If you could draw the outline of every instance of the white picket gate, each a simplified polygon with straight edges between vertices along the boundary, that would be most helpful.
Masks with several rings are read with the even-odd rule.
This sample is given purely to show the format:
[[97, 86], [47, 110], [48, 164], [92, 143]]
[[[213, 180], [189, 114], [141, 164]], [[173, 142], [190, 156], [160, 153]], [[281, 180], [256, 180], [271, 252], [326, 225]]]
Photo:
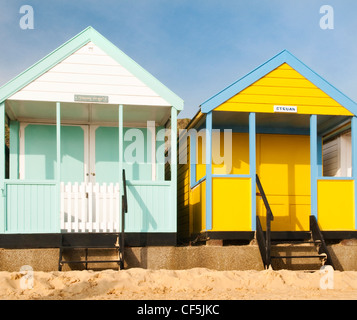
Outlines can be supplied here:
[[104, 183], [101, 185], [98, 183], [94, 184], [90, 183], [66, 183], [68, 184], [61, 183], [61, 228], [63, 232], [120, 232], [119, 197], [119, 184], [112, 183], [108, 185]]

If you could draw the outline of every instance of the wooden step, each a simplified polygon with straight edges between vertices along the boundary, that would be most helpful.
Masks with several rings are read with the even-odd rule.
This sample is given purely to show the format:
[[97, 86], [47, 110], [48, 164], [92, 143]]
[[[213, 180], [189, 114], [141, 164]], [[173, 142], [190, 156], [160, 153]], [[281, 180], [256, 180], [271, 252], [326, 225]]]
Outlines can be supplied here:
[[271, 245], [285, 245], [283, 244], [291, 245], [295, 245], [310, 244], [314, 245], [317, 244], [317, 245], [321, 243], [321, 241], [320, 240], [312, 241], [303, 241], [305, 240], [297, 241], [292, 240], [286, 241], [272, 240], [271, 243]]
[[109, 249], [113, 250], [116, 249], [120, 249], [120, 246], [115, 246], [113, 245], [112, 247], [106, 246], [80, 246], [75, 245], [77, 246], [62, 246], [59, 248], [64, 249]]
[[[90, 264], [113, 263], [117, 263], [121, 269], [123, 267], [122, 250], [118, 244], [114, 244], [109, 246], [107, 245], [90, 245], [92, 246], [84, 245], [64, 245], [60, 246], [60, 252], [59, 257], [58, 270], [61, 271], [64, 264], [85, 264], [85, 269], [87, 269], [89, 263]], [[108, 250], [112, 251], [115, 250], [117, 255], [118, 259], [114, 259], [88, 260], [88, 256], [94, 252], [90, 252], [89, 253], [90, 249], [97, 250]], [[85, 250], [84, 259], [79, 261], [78, 258], [73, 260], [70, 259], [65, 261], [63, 256], [64, 252], [76, 251], [77, 252], [81, 250]]]
[[122, 261], [120, 259], [116, 260], [68, 260], [60, 262], [63, 264], [86, 263], [84, 264], [91, 263], [118, 263], [118, 264]]
[[304, 255], [282, 256], [271, 256], [271, 259], [285, 259], [302, 258], [318, 258], [320, 259], [328, 257], [325, 255], [327, 254], [322, 254], [318, 255]]

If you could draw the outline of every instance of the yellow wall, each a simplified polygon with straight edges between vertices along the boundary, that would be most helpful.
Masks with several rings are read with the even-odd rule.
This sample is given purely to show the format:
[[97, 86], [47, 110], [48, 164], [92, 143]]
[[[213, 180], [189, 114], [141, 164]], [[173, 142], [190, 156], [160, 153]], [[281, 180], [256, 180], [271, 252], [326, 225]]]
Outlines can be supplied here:
[[[311, 213], [310, 180], [310, 136], [296, 135], [262, 134], [257, 134], [257, 172], [260, 178], [275, 218], [272, 224], [272, 231], [304, 231], [309, 230], [309, 217]], [[212, 231], [244, 231], [251, 230], [251, 180], [240, 178], [213, 178], [213, 194], [212, 199], [213, 227]], [[234, 157], [233, 164], [233, 173], [240, 174], [249, 174], [249, 151], [248, 134], [233, 134]], [[265, 208], [261, 198], [257, 196], [257, 214], [261, 217], [261, 221], [265, 226]]]
[[[232, 133], [232, 157], [230, 165], [224, 164], [215, 164], [213, 160], [212, 169], [212, 174], [249, 174], [249, 133]], [[219, 152], [223, 158], [224, 152], [224, 132], [220, 132], [220, 141], [219, 146], [213, 143], [212, 150], [212, 154]]]
[[[256, 154], [257, 160], [257, 171], [272, 209], [274, 220], [272, 224], [272, 231], [309, 231], [309, 217], [311, 213], [310, 160], [310, 137], [301, 135], [257, 134], [256, 138], [257, 146]], [[212, 202], [212, 231], [251, 231], [251, 178], [212, 178], [212, 199], [207, 199]], [[354, 182], [350, 180], [318, 180], [318, 220], [322, 230], [354, 230]], [[179, 165], [178, 176], [178, 208], [179, 222], [189, 235], [200, 233], [206, 228], [206, 184], [205, 180], [194, 188], [190, 189], [190, 165]], [[233, 174], [249, 174], [249, 148], [248, 133], [233, 133]], [[258, 195], [256, 199], [257, 211], [264, 229], [265, 223], [265, 208], [261, 199]], [[200, 164], [200, 176], [205, 176], [205, 164]], [[189, 147], [187, 153], [187, 160], [189, 164]], [[223, 145], [221, 140], [221, 154], [223, 151]], [[212, 167], [220, 169], [219, 164]]]
[[213, 214], [212, 225], [212, 231], [251, 231], [251, 178], [213, 178], [212, 185], [213, 196], [212, 197], [212, 210]]
[[192, 232], [193, 234], [197, 234], [206, 228], [206, 221], [205, 223], [206, 215], [206, 181], [203, 182], [191, 190], [190, 195], [190, 217]]
[[[272, 231], [298, 231], [309, 230], [309, 217], [311, 213], [310, 204], [310, 140], [309, 136], [297, 135], [285, 135], [259, 134], [257, 137], [257, 173], [260, 179], [273, 213], [274, 219], [272, 226]], [[263, 226], [265, 224], [265, 209], [261, 197], [257, 197], [257, 214], [262, 217]]]
[[196, 181], [200, 180], [202, 178], [206, 175], [206, 167], [205, 163], [206, 163], [205, 155], [206, 149], [205, 140], [205, 136], [203, 133], [203, 137], [202, 137], [198, 135], [196, 142]]
[[274, 105], [280, 105], [297, 106], [299, 114], [320, 114], [343, 115], [352, 115], [349, 111], [296, 71], [286, 63], [280, 66], [248, 87], [237, 94], [215, 109], [215, 111], [229, 111], [252, 112], [257, 112], [274, 113]]
[[355, 230], [355, 225], [354, 218], [355, 214], [354, 193], [354, 181], [350, 180], [318, 180], [318, 219], [319, 225], [322, 230]]

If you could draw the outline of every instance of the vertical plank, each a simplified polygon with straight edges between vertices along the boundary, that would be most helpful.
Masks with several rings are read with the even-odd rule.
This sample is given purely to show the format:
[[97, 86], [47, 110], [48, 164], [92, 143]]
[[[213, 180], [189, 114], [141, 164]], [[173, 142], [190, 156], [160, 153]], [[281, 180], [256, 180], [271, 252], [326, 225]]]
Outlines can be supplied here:
[[19, 177], [19, 130], [20, 126], [18, 121], [12, 121], [11, 119], [10, 124], [10, 166], [10, 171], [9, 173], [10, 179], [18, 179]]
[[3, 103], [0, 103], [0, 232], [4, 232], [5, 230], [6, 209], [5, 206], [6, 201], [5, 200], [5, 180], [4, 182], [5, 176], [5, 102], [1, 102]]
[[91, 182], [87, 184], [88, 200], [88, 231], [91, 232], [92, 232], [93, 228], [93, 186]]
[[38, 230], [40, 231], [45, 229], [45, 221], [44, 216], [45, 218], [45, 212], [43, 198], [44, 192], [44, 187], [43, 185], [39, 185], [38, 188], [37, 206], [38, 218]]
[[[317, 139], [317, 160], [318, 172], [317, 176], [320, 177], [324, 176], [323, 175], [323, 145], [322, 136], [318, 136]], [[347, 177], [347, 173], [346, 171], [346, 175]]]
[[65, 207], [64, 205], [65, 201], [64, 200], [65, 196], [65, 191], [64, 182], [61, 182], [60, 185], [60, 193], [61, 201], [60, 210], [61, 228], [63, 230], [65, 229], [65, 225], [64, 216], [65, 218], [64, 211]]
[[108, 186], [109, 200], [109, 232], [113, 232], [114, 230], [114, 188], [113, 183], [110, 183], [109, 188]]
[[31, 212], [36, 212], [32, 220], [32, 226], [31, 230], [34, 230], [34, 232], [38, 232], [39, 228], [39, 224], [38, 207], [39, 190], [39, 186], [38, 185], [34, 185], [32, 189], [32, 199], [33, 199], [31, 208]]
[[355, 203], [355, 220], [354, 218], [355, 226], [356, 231], [357, 229], [357, 120], [356, 116], [353, 116], [351, 122], [351, 139], [352, 159], [352, 177], [354, 181], [354, 191]]
[[249, 113], [249, 166], [251, 181], [251, 230], [254, 231], [256, 230], [256, 113]]
[[118, 211], [118, 217], [121, 217], [122, 207], [122, 201], [121, 197], [123, 194], [123, 184], [122, 177], [123, 165], [123, 161], [124, 157], [123, 156], [124, 152], [123, 147], [124, 143], [123, 142], [123, 106], [121, 103], [119, 106], [119, 117], [118, 121], [119, 121], [118, 125], [119, 135], [119, 175], [119, 184]]
[[99, 215], [100, 211], [100, 190], [99, 185], [97, 182], [94, 187], [95, 199], [96, 204], [95, 207], [95, 213], [96, 221], [95, 225], [96, 227], [96, 231], [99, 232], [100, 230], [100, 219]]
[[18, 189], [17, 195], [18, 207], [16, 221], [17, 222], [16, 226], [16, 230], [20, 231], [18, 232], [23, 232], [24, 228], [24, 224], [25, 214], [24, 215], [25, 207], [25, 198], [26, 196], [25, 187], [24, 185], [20, 185], [16, 188]]
[[67, 231], [70, 232], [71, 232], [72, 228], [72, 195], [71, 184], [69, 181], [66, 186], [67, 202]]
[[147, 160], [149, 164], [151, 158], [151, 177], [152, 181], [156, 181], [156, 134], [155, 121], [147, 121]]
[[61, 165], [61, 110], [60, 102], [57, 102], [56, 105], [56, 148], [57, 152], [56, 171], [56, 180], [59, 182], [61, 178], [61, 171], [60, 173]]
[[14, 208], [17, 204], [17, 198], [14, 197], [16, 196], [12, 185], [8, 185], [7, 188], [7, 206], [6, 211], [7, 209], [7, 214], [4, 222], [5, 222], [4, 230], [9, 231], [11, 230], [11, 225], [13, 213], [14, 210], [15, 212], [15, 208]]
[[196, 167], [197, 161], [196, 148], [197, 136], [196, 132], [197, 131], [191, 130], [189, 134], [190, 144], [189, 149], [190, 147], [190, 187], [193, 188], [196, 182]]
[[[118, 213], [121, 212], [119, 208], [120, 208], [120, 186], [118, 182], [115, 186], [115, 198], [114, 196], [115, 202], [115, 207], [116, 211], [114, 212]], [[119, 214], [115, 214], [115, 231], [118, 232], [120, 231], [120, 216]]]
[[82, 182], [80, 186], [80, 192], [81, 210], [81, 219], [82, 223], [81, 224], [81, 228], [82, 232], [85, 232], [86, 230], [86, 221], [87, 223], [86, 216], [86, 188], [85, 190], [86, 183]]
[[78, 182], [75, 182], [75, 183], [72, 190], [73, 190], [74, 196], [74, 207], [75, 223], [74, 228], [75, 232], [78, 232], [79, 230], [79, 194]]
[[[176, 221], [177, 217], [177, 110], [173, 107], [171, 107], [171, 203], [172, 205], [168, 214], [172, 215], [175, 218], [172, 220]], [[177, 228], [177, 223], [172, 226], [175, 233]]]
[[212, 230], [212, 112], [209, 112], [206, 117], [206, 230]]
[[107, 221], [107, 187], [106, 183], [103, 183], [101, 187], [102, 191], [101, 193], [102, 193], [102, 214], [101, 213], [102, 219], [102, 229], [105, 233], [107, 230], [107, 226], [108, 228]]
[[318, 165], [318, 159], [317, 152], [318, 148], [317, 133], [317, 115], [310, 115], [310, 150], [311, 184], [311, 214], [318, 218], [317, 195], [317, 185]]
[[[57, 195], [56, 199], [55, 206], [54, 205], [55, 210], [51, 210], [51, 214], [54, 215], [55, 221], [59, 221], [60, 209], [60, 192], [61, 170], [61, 106], [60, 102], [56, 102], [56, 147], [57, 153], [56, 172], [57, 186], [56, 191]], [[56, 228], [59, 233], [60, 231], [60, 226], [58, 222]]]
[[[49, 210], [48, 209], [48, 203], [50, 195], [48, 191], [48, 186], [44, 185], [43, 188], [43, 194], [41, 199], [43, 207], [43, 216], [44, 230], [50, 230], [51, 228], [50, 220], [51, 214], [48, 214]], [[59, 210], [58, 213], [59, 215]]]

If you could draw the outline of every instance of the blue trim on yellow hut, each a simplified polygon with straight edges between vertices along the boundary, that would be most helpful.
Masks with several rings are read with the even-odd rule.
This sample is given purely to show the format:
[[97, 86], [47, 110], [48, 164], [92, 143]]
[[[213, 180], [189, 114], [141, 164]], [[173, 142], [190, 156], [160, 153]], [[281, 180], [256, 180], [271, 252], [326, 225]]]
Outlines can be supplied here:
[[[182, 236], [187, 237], [206, 232], [225, 232], [229, 235], [255, 231], [255, 223], [257, 214], [264, 222], [265, 216], [261, 198], [257, 195], [255, 176], [258, 174], [267, 191], [275, 217], [271, 227], [273, 231], [293, 232], [309, 230], [309, 215], [317, 216], [322, 231], [355, 231], [357, 226], [356, 193], [356, 167], [357, 163], [356, 122], [357, 104], [313, 71], [288, 51], [284, 50], [251, 72], [202, 103], [198, 112], [187, 128], [200, 130], [204, 121], [206, 125], [205, 149], [198, 147], [191, 135], [188, 153], [191, 162], [190, 166], [179, 166], [178, 190], [185, 190], [185, 201], [181, 201], [181, 196], [179, 191], [179, 221], [184, 221], [189, 227], [179, 230]], [[346, 139], [351, 154], [348, 166], [353, 166], [352, 173], [339, 173], [329, 174], [325, 172], [328, 165], [326, 149], [332, 139]], [[222, 139], [224, 129], [232, 131], [232, 171], [224, 172], [224, 166], [212, 162], [212, 156], [222, 155], [222, 146], [217, 145], [218, 140], [213, 138], [214, 131], [219, 130]], [[202, 171], [202, 164], [192, 164], [200, 151], [204, 151], [207, 157], [204, 177], [197, 177], [197, 170]], [[188, 175], [183, 173], [190, 170]]]

